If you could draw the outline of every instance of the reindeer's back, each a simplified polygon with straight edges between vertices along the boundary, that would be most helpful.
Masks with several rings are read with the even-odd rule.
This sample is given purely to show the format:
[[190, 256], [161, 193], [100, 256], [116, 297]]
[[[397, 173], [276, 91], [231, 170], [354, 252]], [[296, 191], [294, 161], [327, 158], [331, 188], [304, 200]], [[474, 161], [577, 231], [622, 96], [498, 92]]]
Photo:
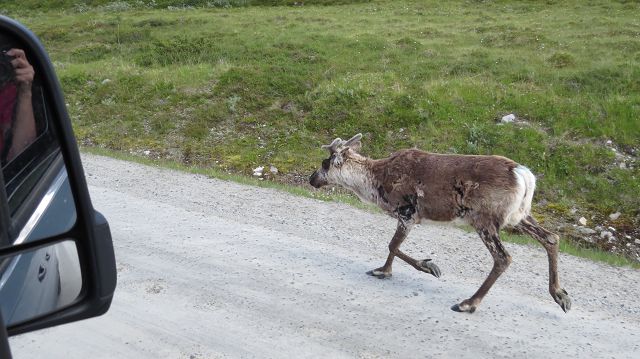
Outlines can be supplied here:
[[376, 161], [372, 167], [379, 184], [378, 191], [393, 209], [414, 205], [420, 218], [441, 221], [448, 221], [465, 216], [465, 211], [488, 212], [495, 212], [500, 203], [509, 200], [517, 186], [517, 179], [513, 171], [518, 165], [515, 161], [499, 156], [483, 156], [440, 154], [429, 153], [415, 149], [400, 151], [385, 159]]

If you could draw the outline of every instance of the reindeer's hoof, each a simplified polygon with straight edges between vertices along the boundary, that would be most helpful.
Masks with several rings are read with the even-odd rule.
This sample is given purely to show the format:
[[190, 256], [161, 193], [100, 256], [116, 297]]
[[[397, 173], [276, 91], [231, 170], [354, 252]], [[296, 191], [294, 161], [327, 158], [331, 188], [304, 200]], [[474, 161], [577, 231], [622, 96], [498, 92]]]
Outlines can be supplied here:
[[439, 268], [435, 263], [431, 262], [431, 259], [424, 259], [426, 260], [418, 261], [417, 264], [417, 269], [424, 272], [431, 274], [436, 277], [439, 278], [441, 274], [441, 272]]
[[454, 305], [450, 308], [454, 311], [459, 312], [464, 312], [471, 313], [475, 312], [476, 308], [476, 305], [471, 304], [470, 300], [465, 300], [460, 303]]
[[571, 305], [572, 303], [570, 298], [568, 295], [567, 291], [561, 288], [557, 290], [556, 289], [555, 293], [551, 293], [552, 296], [555, 301], [562, 309], [565, 313], [569, 311], [571, 309]]
[[383, 271], [379, 268], [366, 272], [367, 276], [368, 275], [376, 277], [380, 279], [384, 279], [388, 278], [392, 276], [392, 273]]

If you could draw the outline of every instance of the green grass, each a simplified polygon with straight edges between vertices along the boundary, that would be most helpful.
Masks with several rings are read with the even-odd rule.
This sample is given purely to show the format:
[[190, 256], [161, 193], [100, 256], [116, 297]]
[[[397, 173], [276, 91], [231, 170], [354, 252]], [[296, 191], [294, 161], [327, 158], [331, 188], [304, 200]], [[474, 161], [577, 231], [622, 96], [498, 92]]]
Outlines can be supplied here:
[[[281, 171], [280, 182], [308, 176], [326, 155], [319, 147], [337, 137], [349, 137], [358, 132], [364, 133], [364, 154], [378, 158], [400, 148], [414, 146], [434, 152], [505, 155], [531, 168], [539, 179], [534, 211], [546, 225], [587, 217], [593, 222], [617, 227], [618, 231], [640, 236], [640, 169], [619, 169], [614, 152], [603, 144], [610, 139], [621, 153], [639, 155], [640, 131], [640, 3], [629, 1], [345, 1], [305, 1], [305, 6], [254, 6], [259, 5], [292, 5], [296, 1], [145, 1], [7, 0], [0, 5], [0, 11], [25, 23], [42, 39], [59, 74], [79, 142], [86, 146], [157, 157], [185, 167], [248, 176], [258, 165], [274, 165]], [[525, 123], [498, 126], [498, 118], [513, 112]], [[619, 210], [623, 215], [614, 222], [608, 221], [608, 214]]]

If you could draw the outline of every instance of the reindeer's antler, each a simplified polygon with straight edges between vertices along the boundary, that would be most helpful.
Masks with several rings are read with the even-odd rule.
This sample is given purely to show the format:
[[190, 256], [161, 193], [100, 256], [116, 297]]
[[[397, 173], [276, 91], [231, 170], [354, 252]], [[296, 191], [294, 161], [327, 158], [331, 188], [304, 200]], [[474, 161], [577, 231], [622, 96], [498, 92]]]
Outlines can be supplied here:
[[336, 152], [338, 147], [355, 147], [355, 149], [359, 148], [362, 135], [361, 133], [358, 133], [349, 140], [345, 141], [340, 138], [334, 139], [332, 143], [328, 145], [322, 145], [321, 148], [326, 149], [331, 153]]
[[351, 146], [355, 146], [359, 143], [362, 138], [362, 134], [360, 133], [357, 134], [347, 141], [343, 143], [343, 146], [347, 147]]
[[322, 145], [321, 147], [322, 149], [326, 149], [331, 153], [336, 152], [336, 148], [344, 143], [344, 141], [339, 138], [335, 138], [332, 143], [328, 145]]

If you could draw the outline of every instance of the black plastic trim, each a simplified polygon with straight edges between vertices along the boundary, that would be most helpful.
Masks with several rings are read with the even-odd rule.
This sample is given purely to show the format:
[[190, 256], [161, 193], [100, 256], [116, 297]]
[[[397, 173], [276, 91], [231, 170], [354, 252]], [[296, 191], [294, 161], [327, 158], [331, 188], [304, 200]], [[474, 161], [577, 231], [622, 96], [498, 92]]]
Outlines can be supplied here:
[[[8, 339], [8, 334], [5, 327], [2, 325], [0, 325], [0, 358], [7, 359], [11, 359], [12, 357], [10, 350]], [[0, 323], [4, 322], [2, 315], [0, 312]]]

